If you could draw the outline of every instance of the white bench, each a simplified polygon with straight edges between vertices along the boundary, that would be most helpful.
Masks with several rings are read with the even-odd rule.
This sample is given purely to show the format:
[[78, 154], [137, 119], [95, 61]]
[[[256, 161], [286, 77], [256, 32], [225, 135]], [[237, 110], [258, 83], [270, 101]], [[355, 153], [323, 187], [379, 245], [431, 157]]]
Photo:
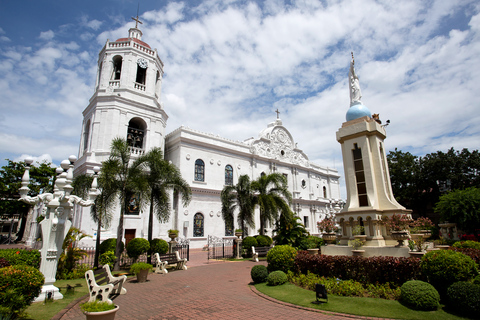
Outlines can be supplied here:
[[261, 256], [266, 256], [270, 249], [274, 248], [273, 247], [267, 246], [260, 247], [256, 247], [252, 246], [252, 260], [255, 262], [259, 262], [258, 257]]
[[[88, 270], [85, 274], [87, 285], [89, 292], [89, 302], [92, 302], [96, 300], [105, 301], [111, 304], [113, 303], [109, 296], [111, 295], [126, 294], [127, 290], [122, 286], [126, 280], [126, 276], [125, 275], [117, 277], [113, 276], [108, 265], [104, 265], [103, 267], [96, 270]], [[117, 288], [114, 287], [118, 284]]]
[[175, 265], [176, 263], [176, 269], [181, 270], [187, 270], [187, 266], [186, 265], [187, 259], [185, 258], [180, 258], [178, 251], [173, 252], [175, 253], [169, 253], [163, 254], [155, 253], [155, 258], [156, 266], [155, 273], [160, 273], [164, 274], [168, 273], [168, 270], [166, 269], [167, 265]]

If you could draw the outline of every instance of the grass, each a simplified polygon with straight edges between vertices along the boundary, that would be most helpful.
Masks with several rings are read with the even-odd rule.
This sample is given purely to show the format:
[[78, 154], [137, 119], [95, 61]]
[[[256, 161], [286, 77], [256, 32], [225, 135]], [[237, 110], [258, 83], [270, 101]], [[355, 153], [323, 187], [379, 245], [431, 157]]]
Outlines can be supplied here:
[[311, 303], [316, 300], [314, 292], [306, 289], [301, 288], [293, 284], [289, 283], [279, 286], [267, 286], [266, 283], [255, 284], [258, 291], [266, 295], [281, 301], [305, 307], [321, 310], [371, 317], [417, 320], [445, 320], [466, 319], [446, 312], [440, 308], [436, 311], [415, 311], [404, 306], [396, 300], [389, 300], [373, 298], [348, 297], [328, 295], [328, 303], [318, 304]]
[[[50, 319], [62, 310], [68, 306], [71, 302], [88, 294], [88, 290], [87, 285], [85, 279], [81, 279], [67, 280], [58, 280], [53, 284], [60, 289], [60, 291], [64, 296], [64, 298], [60, 300], [55, 300], [51, 302], [40, 302], [32, 303], [25, 311], [27, 315], [24, 319], [41, 320], [48, 320]], [[74, 293], [67, 293], [67, 285], [74, 287]]]

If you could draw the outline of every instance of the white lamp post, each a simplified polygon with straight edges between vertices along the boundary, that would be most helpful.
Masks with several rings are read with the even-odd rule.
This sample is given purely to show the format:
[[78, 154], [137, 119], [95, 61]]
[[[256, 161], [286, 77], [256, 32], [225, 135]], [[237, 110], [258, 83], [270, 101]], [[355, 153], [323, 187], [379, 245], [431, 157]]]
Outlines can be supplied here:
[[33, 159], [29, 158], [25, 159], [26, 169], [22, 179], [22, 186], [19, 190], [21, 196], [20, 201], [33, 205], [38, 204], [43, 202], [46, 206], [46, 215], [44, 220], [40, 224], [42, 230], [43, 246], [41, 250], [41, 259], [40, 270], [45, 277], [45, 281], [40, 296], [34, 301], [43, 301], [46, 297], [58, 300], [64, 297], [53, 284], [56, 280], [55, 277], [59, 258], [62, 252], [63, 241], [71, 226], [72, 210], [75, 203], [85, 207], [93, 205], [94, 201], [98, 194], [97, 189], [97, 176], [100, 169], [98, 166], [93, 169], [95, 173], [91, 188], [89, 194], [89, 200], [84, 200], [81, 198], [71, 194], [73, 188], [71, 184], [73, 180], [73, 172], [74, 162], [78, 159], [73, 155], [67, 160], [63, 160], [60, 167], [56, 169], [57, 177], [54, 187], [53, 193], [44, 193], [34, 197], [28, 196], [29, 172]]

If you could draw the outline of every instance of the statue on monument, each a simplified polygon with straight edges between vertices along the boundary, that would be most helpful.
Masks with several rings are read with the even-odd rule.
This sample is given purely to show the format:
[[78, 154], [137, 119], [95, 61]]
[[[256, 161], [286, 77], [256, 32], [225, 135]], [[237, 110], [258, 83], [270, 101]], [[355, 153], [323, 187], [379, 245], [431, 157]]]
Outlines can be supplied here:
[[354, 66], [354, 62], [353, 51], [352, 54], [352, 59], [350, 64], [349, 77], [350, 99], [350, 106], [360, 103], [361, 103], [362, 94], [360, 89], [359, 80], [355, 72]]

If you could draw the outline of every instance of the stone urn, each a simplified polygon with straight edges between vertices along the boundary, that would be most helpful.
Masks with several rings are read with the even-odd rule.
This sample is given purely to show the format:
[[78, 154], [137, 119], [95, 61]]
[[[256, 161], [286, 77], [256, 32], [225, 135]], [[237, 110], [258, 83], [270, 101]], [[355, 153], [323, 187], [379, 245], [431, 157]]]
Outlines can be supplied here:
[[175, 240], [176, 237], [177, 239], [178, 233], [174, 232], [170, 232], [168, 235], [172, 242], [173, 241]]
[[307, 249], [308, 253], [311, 255], [317, 255], [319, 251], [319, 248], [310, 248], [312, 249]]
[[242, 232], [235, 232], [235, 236], [239, 239], [241, 238], [242, 234]]
[[425, 253], [426, 252], [419, 251], [421, 252], [417, 251], [410, 251], [409, 253], [410, 257], [420, 258], [418, 259], [422, 258]]
[[355, 256], [363, 256], [365, 252], [365, 250], [361, 250], [357, 249], [358, 250], [352, 250], [352, 255]]
[[354, 235], [354, 239], [357, 239], [361, 241], [365, 244], [367, 236], [365, 235]]
[[415, 240], [419, 240], [419, 239], [423, 238], [423, 234], [419, 233], [414, 233], [416, 234], [410, 234], [411, 239], [415, 241]]
[[404, 230], [400, 231], [391, 231], [391, 235], [392, 239], [398, 241], [398, 243], [397, 247], [401, 247], [404, 246], [404, 240], [406, 240], [409, 238], [409, 234], [407, 230]]
[[87, 320], [114, 320], [115, 318], [116, 313], [119, 309], [119, 305], [115, 305], [115, 308], [111, 310], [106, 311], [94, 312], [84, 312], [85, 315]]
[[324, 233], [322, 236], [322, 237], [327, 244], [331, 244], [335, 242], [336, 238], [337, 238], [336, 233]]
[[420, 230], [419, 233], [422, 234], [422, 235], [424, 239], [428, 239], [432, 235], [431, 230]]

